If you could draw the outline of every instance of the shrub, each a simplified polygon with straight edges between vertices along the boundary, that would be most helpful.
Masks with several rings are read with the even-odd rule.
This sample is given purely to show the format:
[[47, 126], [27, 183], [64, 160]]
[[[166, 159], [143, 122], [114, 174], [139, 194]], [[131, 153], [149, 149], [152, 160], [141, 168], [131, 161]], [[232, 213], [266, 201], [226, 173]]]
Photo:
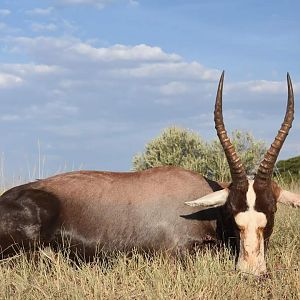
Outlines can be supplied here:
[[179, 166], [184, 168], [190, 170], [202, 173], [205, 168], [206, 163], [205, 158], [206, 158], [208, 149], [206, 144], [199, 135], [191, 131], [181, 128], [175, 127], [171, 127], [164, 130], [161, 135], [151, 141], [146, 145], [144, 153], [135, 155], [133, 158], [133, 169], [138, 171], [147, 169], [158, 166], [169, 165]]
[[[206, 142], [196, 133], [183, 128], [171, 127], [164, 130], [161, 135], [151, 141], [145, 146], [145, 150], [142, 154], [138, 154], [133, 157], [133, 170], [143, 170], [157, 166], [168, 165], [172, 165], [182, 167], [186, 169], [198, 172], [211, 179], [222, 181], [230, 181], [230, 173], [226, 158], [220, 142], [217, 140], [210, 142]], [[232, 135], [232, 141], [245, 167], [248, 174], [254, 172], [262, 159], [266, 149], [264, 142], [256, 141], [250, 133], [246, 132], [235, 131]]]

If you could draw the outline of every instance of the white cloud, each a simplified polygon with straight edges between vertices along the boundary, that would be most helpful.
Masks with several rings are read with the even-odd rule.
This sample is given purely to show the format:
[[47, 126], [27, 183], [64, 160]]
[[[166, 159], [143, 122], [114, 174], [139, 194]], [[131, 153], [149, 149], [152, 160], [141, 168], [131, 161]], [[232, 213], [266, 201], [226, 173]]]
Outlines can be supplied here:
[[25, 83], [29, 84], [29, 86], [34, 85], [38, 81], [43, 82], [47, 85], [46, 81], [52, 78], [54, 79], [58, 74], [62, 74], [66, 71], [64, 69], [58, 66], [46, 65], [29, 63], [31, 64], [0, 64], [0, 89], [7, 88], [12, 88], [21, 85]]
[[51, 66], [47, 65], [38, 65], [28, 64], [27, 67], [29, 67], [35, 72], [40, 74], [43, 73], [43, 74], [50, 73], [57, 73], [63, 70], [62, 69], [62, 68], [58, 66], [52, 65]]
[[99, 9], [101, 9], [108, 5], [113, 3], [117, 1], [115, 0], [58, 0], [57, 2], [62, 4], [71, 5], [93, 5], [97, 7]]
[[122, 60], [128, 60], [135, 61], [139, 60], [148, 61], [153, 61], [166, 60], [175, 61], [180, 59], [179, 55], [173, 54], [167, 54], [163, 52], [161, 48], [157, 47], [151, 47], [147, 45], [143, 44], [138, 45], [134, 46], [115, 45], [111, 47], [107, 48], [95, 48], [88, 44], [84, 43], [76, 43], [72, 48], [73, 51], [79, 55], [84, 55], [82, 56], [88, 57], [93, 60], [101, 60], [105, 61]]
[[127, 122], [116, 121], [104, 120], [85, 120], [84, 122], [80, 121], [74, 122], [69, 123], [62, 126], [58, 126], [54, 124], [45, 127], [45, 130], [56, 134], [63, 137], [79, 137], [86, 136], [84, 137], [90, 136], [104, 134], [108, 132], [111, 134], [116, 133], [123, 133], [129, 130], [132, 126]]
[[[239, 82], [226, 84], [225, 89], [226, 93], [234, 91], [238, 91], [242, 90], [252, 92], [250, 93], [263, 94], [270, 94], [268, 95], [277, 94], [282, 94], [286, 93], [287, 87], [287, 83], [284, 81], [275, 81], [259, 80], [255, 80], [253, 81]], [[298, 83], [293, 83], [294, 91], [298, 90]]]
[[37, 104], [29, 106], [29, 107], [24, 109], [23, 114], [24, 118], [29, 119], [38, 118], [57, 119], [65, 117], [69, 115], [70, 116], [74, 116], [78, 114], [79, 108], [76, 106], [67, 104], [67, 103], [60, 101], [50, 101], [52, 102], [40, 103], [38, 106]]
[[17, 85], [19, 85], [23, 81], [21, 77], [15, 76], [11, 74], [4, 73], [0, 73], [0, 88], [6, 88], [11, 87]]
[[37, 23], [33, 23], [31, 26], [32, 30], [36, 32], [41, 31], [56, 31], [57, 29], [57, 25], [53, 24], [54, 23], [45, 24]]
[[173, 81], [160, 87], [160, 90], [162, 94], [167, 96], [180, 95], [184, 94], [188, 91], [188, 87], [185, 83]]
[[[26, 50], [40, 60], [47, 60], [48, 62], [53, 58], [63, 64], [67, 62], [77, 63], [80, 62], [92, 63], [97, 62], [101, 63], [105, 62], [126, 61], [130, 63], [145, 62], [152, 62], [161, 63], [171, 62], [178, 63], [182, 62], [182, 58], [179, 55], [165, 52], [159, 47], [153, 47], [143, 44], [133, 46], [121, 45], [114, 45], [110, 47], [95, 47], [89, 44], [73, 38], [60, 38], [39, 36], [35, 38], [22, 37], [12, 38], [8, 41], [12, 46], [13, 51], [18, 51], [22, 52]], [[198, 68], [202, 68], [201, 72], [208, 72], [207, 76], [204, 74], [205, 77], [209, 77], [209, 70], [206, 70], [195, 63], [190, 63], [191, 67]], [[141, 68], [148, 67], [139, 64], [137, 67]], [[158, 65], [153, 67], [155, 68], [160, 66]]]
[[77, 116], [79, 109], [77, 106], [68, 104], [63, 101], [53, 101], [47, 102], [39, 101], [39, 103], [22, 107], [20, 106], [17, 113], [6, 113], [0, 116], [1, 121], [9, 122], [13, 122], [23, 120], [42, 120], [45, 122], [48, 120], [56, 120], [63, 119], [69, 116], [72, 117]]
[[[0, 22], [1, 41], [4, 36], [14, 35], [20, 32], [21, 31], [20, 28], [16, 27], [12, 27], [8, 25], [8, 24], [4, 22]], [[3, 47], [3, 45], [1, 42], [1, 46]]]
[[7, 28], [7, 26], [4, 22], [0, 22], [0, 30], [3, 30]]
[[16, 121], [21, 119], [19, 115], [13, 114], [5, 114], [0, 116], [0, 120], [3, 121], [7, 122]]
[[8, 72], [13, 75], [18, 77], [22, 77], [27, 78], [25, 77], [33, 75], [35, 74], [39, 76], [49, 74], [57, 74], [61, 72], [63, 72], [63, 68], [53, 65], [37, 64], [30, 63], [26, 64], [1, 64], [0, 67], [0, 71]]
[[254, 92], [263, 93], [267, 93], [274, 94], [280, 93], [285, 90], [285, 87], [283, 83], [282, 82], [278, 82], [262, 80], [261, 81], [251, 82], [253, 83], [249, 86], [249, 90]]
[[10, 15], [11, 13], [12, 12], [8, 9], [0, 9], [0, 16], [4, 17]]
[[33, 8], [35, 9], [25, 11], [26, 14], [31, 15], [38, 15], [43, 16], [50, 15], [52, 12], [54, 8], [53, 7], [50, 7], [46, 8]]
[[129, 4], [133, 6], [138, 6], [139, 4], [139, 2], [135, 0], [129, 0]]
[[131, 6], [135, 6], [139, 5], [139, 2], [135, 0], [56, 0], [56, 3], [66, 5], [91, 5], [97, 7], [98, 9], [102, 9], [109, 5], [116, 3], [127, 3]]
[[182, 60], [179, 60], [179, 56], [176, 63], [171, 60], [166, 62], [161, 63], [141, 64], [135, 68], [127, 69], [121, 69], [119, 72], [125, 76], [140, 77], [150, 77], [154, 78], [158, 76], [174, 77], [179, 78], [199, 79], [203, 80], [212, 81], [218, 80], [221, 71], [214, 69], [209, 69], [196, 62], [188, 63]]

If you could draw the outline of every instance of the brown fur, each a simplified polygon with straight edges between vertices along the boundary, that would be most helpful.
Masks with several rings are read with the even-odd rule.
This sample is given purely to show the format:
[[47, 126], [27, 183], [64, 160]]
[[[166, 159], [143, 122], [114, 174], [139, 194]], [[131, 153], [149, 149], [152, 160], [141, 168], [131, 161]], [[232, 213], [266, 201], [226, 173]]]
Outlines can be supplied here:
[[204, 211], [186, 206], [184, 202], [198, 198], [221, 188], [216, 182], [210, 181], [196, 173], [173, 167], [161, 167], [141, 172], [123, 173], [84, 171], [73, 172], [62, 174], [13, 188], [4, 193], [0, 198], [0, 208], [2, 217], [0, 221], [0, 245], [5, 254], [10, 252], [12, 242], [26, 247], [36, 240], [46, 244], [63, 243], [61, 236], [67, 239], [75, 251], [82, 252], [86, 256], [93, 255], [97, 247], [106, 251], [121, 250], [127, 251], [136, 248], [146, 251], [163, 250], [174, 252], [180, 252], [189, 250], [208, 241], [215, 241], [220, 239], [220, 209], [214, 209]]
[[277, 208], [277, 200], [279, 196], [279, 189], [278, 185], [274, 182], [270, 182], [266, 184], [258, 180], [254, 182], [253, 187], [256, 193], [256, 197], [255, 210], [259, 212], [263, 212], [267, 218], [267, 223], [264, 229], [264, 237], [265, 245], [267, 246], [270, 237], [273, 231], [274, 223], [274, 219]]

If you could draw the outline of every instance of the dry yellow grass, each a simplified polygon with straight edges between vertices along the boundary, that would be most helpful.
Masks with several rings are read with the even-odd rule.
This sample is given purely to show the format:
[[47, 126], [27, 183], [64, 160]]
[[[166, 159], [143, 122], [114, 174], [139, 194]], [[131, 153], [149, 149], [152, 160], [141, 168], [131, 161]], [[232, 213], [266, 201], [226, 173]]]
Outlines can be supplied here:
[[270, 271], [270, 278], [259, 280], [253, 277], [246, 278], [234, 270], [234, 262], [228, 251], [224, 250], [219, 252], [206, 250], [193, 257], [189, 257], [184, 263], [164, 256], [146, 257], [135, 253], [130, 259], [122, 254], [117, 254], [107, 262], [101, 262], [90, 264], [84, 264], [80, 267], [73, 266], [61, 253], [55, 254], [49, 249], [40, 250], [30, 258], [23, 254], [0, 262], [0, 299], [160, 299], [281, 299], [300, 299], [300, 293], [300, 210], [279, 205], [274, 231], [268, 253], [268, 267]]

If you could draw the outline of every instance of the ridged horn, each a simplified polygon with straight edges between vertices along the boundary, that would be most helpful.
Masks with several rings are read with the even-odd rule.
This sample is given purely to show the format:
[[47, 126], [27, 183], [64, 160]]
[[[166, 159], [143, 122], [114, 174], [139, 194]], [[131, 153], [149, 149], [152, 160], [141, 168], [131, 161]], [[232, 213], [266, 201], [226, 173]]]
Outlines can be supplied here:
[[288, 72], [287, 74], [288, 98], [286, 112], [284, 120], [279, 131], [275, 139], [270, 148], [265, 155], [263, 160], [260, 165], [255, 179], [260, 179], [264, 181], [272, 180], [271, 179], [275, 163], [280, 151], [283, 144], [287, 136], [289, 131], [292, 126], [292, 124], [294, 117], [294, 97], [292, 83]]
[[248, 185], [247, 176], [241, 161], [237, 154], [233, 145], [228, 137], [223, 121], [222, 104], [223, 83], [224, 79], [224, 72], [223, 70], [219, 83], [218, 88], [215, 105], [214, 117], [215, 127], [220, 141], [225, 153], [229, 166], [231, 174], [232, 180], [232, 184], [237, 187], [244, 187]]

